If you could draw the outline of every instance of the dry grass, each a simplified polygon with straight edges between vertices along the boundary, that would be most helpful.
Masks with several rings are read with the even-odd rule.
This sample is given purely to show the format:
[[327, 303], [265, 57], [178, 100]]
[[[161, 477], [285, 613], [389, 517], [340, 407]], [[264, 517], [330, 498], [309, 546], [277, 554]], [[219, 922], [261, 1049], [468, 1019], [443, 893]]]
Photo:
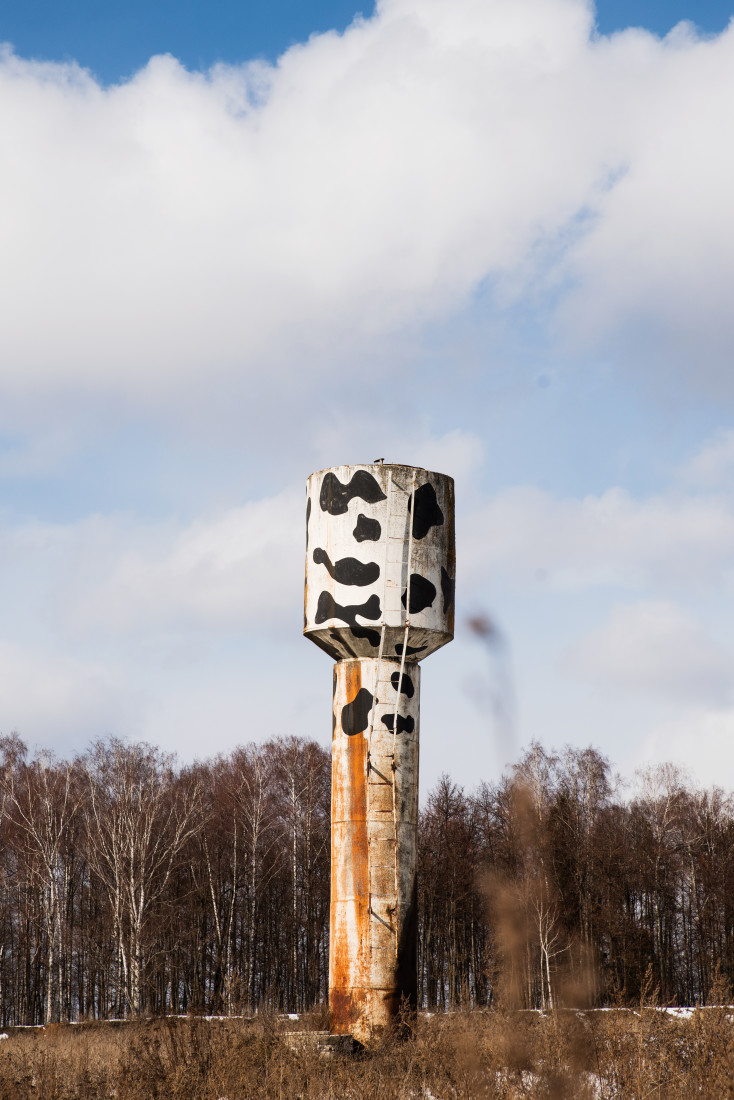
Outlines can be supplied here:
[[483, 1100], [529, 1098], [548, 1100], [679, 1100], [700, 1097], [722, 1100], [734, 1096], [734, 1026], [728, 1009], [699, 1009], [686, 1020], [648, 1006], [638, 1011], [616, 1010], [581, 1013], [569, 1010], [546, 1015], [525, 1012], [477, 1011], [420, 1019], [415, 1036], [403, 1042], [390, 1038], [371, 1052], [325, 1060], [310, 1048], [292, 1050], [283, 1040], [283, 1030], [294, 1025], [272, 1019], [213, 1021], [173, 1018], [125, 1024], [55, 1025], [39, 1031], [12, 1031], [0, 1044], [0, 1100], [279, 1100]]

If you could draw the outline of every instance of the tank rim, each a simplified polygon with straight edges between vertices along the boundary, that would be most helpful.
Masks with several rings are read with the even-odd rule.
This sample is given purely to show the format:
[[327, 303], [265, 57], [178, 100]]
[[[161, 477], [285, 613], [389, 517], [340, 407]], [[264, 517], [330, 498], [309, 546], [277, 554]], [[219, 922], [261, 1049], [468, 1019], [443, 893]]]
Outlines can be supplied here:
[[316, 476], [333, 470], [346, 468], [355, 469], [402, 469], [411, 471], [416, 470], [421, 472], [454, 482], [453, 476], [439, 471], [429, 469], [422, 467], [399, 463], [376, 463], [350, 463], [338, 464], [316, 470], [307, 476], [307, 481]]

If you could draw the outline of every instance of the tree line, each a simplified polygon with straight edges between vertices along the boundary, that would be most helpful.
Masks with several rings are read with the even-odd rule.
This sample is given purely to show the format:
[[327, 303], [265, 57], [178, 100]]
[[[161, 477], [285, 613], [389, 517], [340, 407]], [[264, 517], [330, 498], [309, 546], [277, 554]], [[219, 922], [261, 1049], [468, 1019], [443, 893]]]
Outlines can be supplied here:
[[[167, 1013], [252, 1013], [259, 1010], [302, 1011], [326, 1001], [328, 987], [330, 755], [314, 741], [292, 737], [243, 746], [230, 754], [184, 767], [152, 745], [107, 739], [70, 762], [42, 753], [31, 758], [18, 736], [0, 737], [0, 1020], [2, 1026]], [[646, 773], [633, 797], [625, 797], [606, 759], [593, 749], [549, 753], [535, 743], [500, 781], [467, 792], [444, 776], [428, 795], [419, 824], [419, 997], [423, 1007], [442, 1009], [504, 1000], [521, 1006], [547, 1008], [559, 1003], [632, 1003], [652, 980], [665, 1002], [687, 1004], [710, 1000], [734, 973], [734, 802], [721, 791], [693, 790], [669, 764]]]

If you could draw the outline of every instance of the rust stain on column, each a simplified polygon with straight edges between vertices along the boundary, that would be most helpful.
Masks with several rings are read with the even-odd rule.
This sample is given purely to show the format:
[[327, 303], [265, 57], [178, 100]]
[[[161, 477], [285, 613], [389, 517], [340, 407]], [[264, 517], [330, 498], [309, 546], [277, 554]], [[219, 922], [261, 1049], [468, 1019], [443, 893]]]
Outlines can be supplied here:
[[348, 661], [334, 667], [334, 724], [332, 755], [332, 803], [331, 882], [329, 980], [331, 1030], [338, 1034], [351, 1034], [364, 1010], [362, 991], [368, 965], [363, 946], [369, 938], [369, 870], [367, 820], [367, 744], [362, 736], [346, 736], [341, 725], [341, 708], [356, 698], [362, 688], [360, 661]]

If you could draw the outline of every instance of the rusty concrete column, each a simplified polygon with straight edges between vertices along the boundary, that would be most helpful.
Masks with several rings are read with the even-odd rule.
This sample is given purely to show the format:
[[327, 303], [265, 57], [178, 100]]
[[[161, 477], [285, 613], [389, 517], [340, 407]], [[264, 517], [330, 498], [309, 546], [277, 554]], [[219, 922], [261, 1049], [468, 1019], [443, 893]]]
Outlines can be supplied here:
[[376, 464], [336, 467], [310, 476], [307, 503], [307, 546], [304, 633], [337, 660], [334, 670], [332, 761], [332, 849], [330, 932], [330, 1018], [332, 1031], [367, 1041], [392, 1021], [402, 1006], [415, 1011], [417, 988], [417, 927], [416, 894], [420, 669], [417, 662], [453, 638], [455, 557], [453, 480], [448, 476], [412, 467]]
[[401, 1008], [415, 1012], [417, 1001], [417, 851], [420, 667], [414, 662], [406, 663], [402, 675], [402, 691], [398, 692], [400, 660], [355, 659], [338, 662], [334, 668], [334, 720], [332, 766], [330, 959], [329, 974], [331, 1029], [338, 1033], [351, 1033], [364, 1042], [376, 1030], [388, 1025]]

